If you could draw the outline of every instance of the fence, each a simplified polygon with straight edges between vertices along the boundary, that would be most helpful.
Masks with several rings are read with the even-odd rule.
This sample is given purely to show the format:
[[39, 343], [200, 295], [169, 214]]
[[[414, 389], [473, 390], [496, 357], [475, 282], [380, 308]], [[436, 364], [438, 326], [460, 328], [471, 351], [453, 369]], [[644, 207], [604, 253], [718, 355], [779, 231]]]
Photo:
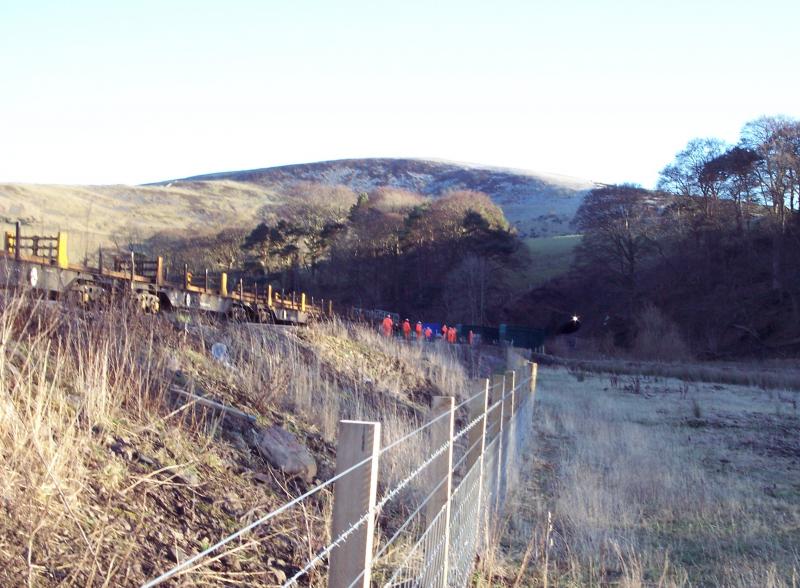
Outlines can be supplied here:
[[[500, 521], [512, 473], [530, 442], [537, 368], [509, 347], [506, 372], [487, 379], [471, 380], [467, 398], [457, 403], [453, 397], [433, 397], [429, 417], [424, 424], [381, 447], [381, 422], [340, 421], [335, 475], [329, 479], [143, 585], [149, 588], [191, 571], [223, 556], [222, 548], [259, 528], [278, 526], [276, 521], [292, 509], [302, 509], [306, 518], [309, 509], [325, 510], [325, 496], [333, 486], [331, 535], [293, 574], [276, 583], [285, 587], [300, 585], [326, 585], [332, 588], [367, 587], [373, 585], [393, 588], [466, 586], [472, 574], [477, 556], [489, 548], [490, 529]], [[289, 541], [286, 531], [264, 534], [274, 540]], [[240, 544], [227, 548], [228, 554], [242, 548]], [[405, 469], [397, 465], [406, 457]]]

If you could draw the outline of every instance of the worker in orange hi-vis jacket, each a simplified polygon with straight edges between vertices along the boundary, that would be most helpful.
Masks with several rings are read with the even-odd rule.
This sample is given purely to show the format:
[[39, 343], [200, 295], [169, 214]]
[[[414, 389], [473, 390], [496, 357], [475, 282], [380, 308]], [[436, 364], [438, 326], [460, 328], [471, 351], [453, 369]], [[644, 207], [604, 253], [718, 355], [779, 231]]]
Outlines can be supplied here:
[[416, 325], [415, 326], [415, 330], [417, 341], [421, 341], [421, 340], [423, 336], [423, 329], [421, 321], [417, 321]]
[[442, 339], [446, 341], [448, 337], [448, 329], [447, 325], [443, 323], [442, 328]]
[[406, 318], [403, 323], [402, 326], [402, 330], [404, 339], [409, 340], [411, 331], [411, 327], [410, 322], [408, 318]]
[[392, 336], [393, 324], [391, 317], [387, 314], [385, 318], [383, 319], [382, 324], [382, 328], [384, 336], [388, 338]]
[[433, 333], [432, 329], [430, 327], [426, 327], [424, 332], [425, 338], [427, 341], [431, 341], [431, 340]]
[[456, 342], [456, 329], [453, 327], [449, 327], [448, 330], [448, 340], [451, 344]]

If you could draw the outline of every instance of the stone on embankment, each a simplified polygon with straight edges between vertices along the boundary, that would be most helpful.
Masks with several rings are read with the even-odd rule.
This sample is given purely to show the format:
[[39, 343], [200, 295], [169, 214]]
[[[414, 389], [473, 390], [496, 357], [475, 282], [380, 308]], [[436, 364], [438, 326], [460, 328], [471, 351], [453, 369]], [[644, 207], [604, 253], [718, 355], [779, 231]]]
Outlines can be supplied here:
[[280, 427], [273, 425], [268, 428], [253, 432], [255, 446], [261, 456], [269, 463], [289, 476], [301, 477], [309, 484], [317, 474], [317, 463], [306, 447], [291, 433]]

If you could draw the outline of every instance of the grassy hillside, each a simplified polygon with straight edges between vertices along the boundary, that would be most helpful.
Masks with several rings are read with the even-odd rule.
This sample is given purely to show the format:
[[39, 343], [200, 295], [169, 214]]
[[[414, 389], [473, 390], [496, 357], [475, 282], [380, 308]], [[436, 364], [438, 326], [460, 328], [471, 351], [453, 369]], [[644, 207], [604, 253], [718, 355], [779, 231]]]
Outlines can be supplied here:
[[70, 253], [74, 256], [83, 256], [87, 249], [91, 252], [101, 245], [125, 244], [138, 241], [158, 231], [188, 229], [204, 232], [228, 226], [253, 225], [255, 215], [259, 208], [273, 206], [282, 200], [276, 193], [264, 187], [240, 182], [216, 181], [164, 186], [78, 186], [15, 184], [0, 184], [0, 223], [4, 230], [9, 230], [17, 219], [23, 223], [25, 232], [39, 234], [64, 230], [70, 233]]
[[282, 186], [300, 180], [329, 185], [344, 185], [357, 192], [368, 192], [379, 187], [397, 188], [435, 197], [452, 190], [472, 190], [486, 193], [502, 208], [506, 216], [522, 235], [534, 237], [564, 234], [585, 193], [594, 186], [592, 182], [572, 177], [533, 173], [528, 171], [431, 160], [374, 158], [368, 159], [339, 160], [196, 176], [181, 181], [235, 180], [266, 186]]
[[0, 225], [7, 229], [19, 219], [30, 232], [70, 231], [72, 256], [82, 256], [98, 246], [139, 241], [161, 231], [189, 230], [215, 234], [224, 228], [235, 226], [253, 227], [261, 220], [301, 196], [303, 182], [325, 186], [338, 186], [353, 192], [369, 191], [384, 185], [435, 197], [450, 190], [465, 189], [485, 192], [498, 204], [522, 236], [562, 235], [591, 183], [570, 178], [532, 174], [525, 172], [416, 160], [363, 159], [306, 164], [240, 172], [229, 172], [145, 186], [77, 186], [21, 184], [0, 184]]
[[528, 238], [524, 240], [532, 256], [532, 262], [527, 277], [530, 287], [540, 286], [549, 280], [568, 271], [574, 259], [574, 250], [581, 240], [581, 235], [563, 235], [551, 237]]

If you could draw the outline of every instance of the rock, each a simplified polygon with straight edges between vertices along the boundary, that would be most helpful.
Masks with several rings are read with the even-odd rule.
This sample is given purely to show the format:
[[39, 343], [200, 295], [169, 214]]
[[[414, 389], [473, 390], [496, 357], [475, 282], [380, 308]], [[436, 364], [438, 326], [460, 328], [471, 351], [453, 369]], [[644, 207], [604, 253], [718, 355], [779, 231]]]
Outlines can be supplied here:
[[217, 342], [212, 345], [211, 350], [211, 354], [215, 360], [229, 367], [230, 363], [227, 345]]
[[128, 461], [132, 461], [134, 457], [135, 452], [133, 448], [122, 441], [117, 441], [109, 446], [112, 451], [121, 457]]
[[254, 445], [259, 453], [268, 463], [284, 472], [287, 476], [300, 477], [310, 484], [317, 472], [316, 461], [305, 446], [291, 433], [280, 427], [272, 425], [268, 428], [253, 432]]
[[171, 554], [175, 562], [179, 564], [188, 558], [187, 554], [180, 547], [176, 546], [172, 546], [170, 549]]
[[235, 512], [243, 510], [243, 505], [241, 499], [233, 493], [227, 493], [224, 498], [225, 502], [225, 506], [230, 510]]
[[250, 448], [246, 442], [244, 438], [240, 433], [233, 431], [228, 431], [226, 430], [223, 435], [231, 444], [233, 447], [242, 453], [247, 454], [250, 452]]
[[152, 467], [156, 465], [156, 461], [148, 456], [137, 452], [136, 459], [141, 463], [147, 466]]
[[190, 469], [185, 468], [174, 473], [173, 478], [176, 481], [191, 487], [196, 487], [200, 485], [200, 479], [197, 473]]
[[275, 585], [283, 585], [287, 582], [287, 577], [286, 573], [282, 570], [277, 568], [274, 568], [269, 571], [273, 574]]

